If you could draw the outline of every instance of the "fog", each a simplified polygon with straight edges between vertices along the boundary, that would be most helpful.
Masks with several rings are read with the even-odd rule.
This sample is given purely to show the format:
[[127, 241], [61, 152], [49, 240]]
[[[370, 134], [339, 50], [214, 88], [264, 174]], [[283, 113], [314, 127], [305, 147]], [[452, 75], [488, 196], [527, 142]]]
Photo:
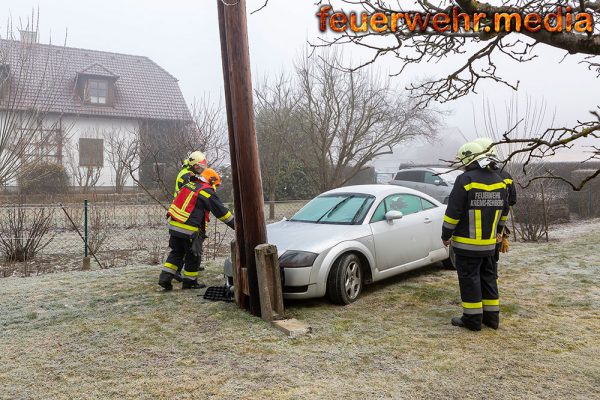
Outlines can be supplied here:
[[[222, 98], [222, 76], [217, 18], [216, 0], [179, 0], [175, 2], [152, 0], [106, 0], [102, 2], [86, 2], [71, 0], [3, 0], [0, 10], [1, 35], [5, 36], [7, 22], [10, 18], [18, 29], [19, 20], [24, 21], [39, 7], [40, 21], [40, 42], [61, 44], [66, 40], [67, 46], [147, 56], [178, 78], [182, 92], [189, 103], [195, 98], [208, 95], [216, 102]], [[555, 125], [572, 125], [578, 120], [589, 120], [589, 112], [599, 104], [600, 80], [582, 64], [580, 55], [562, 60], [565, 53], [541, 44], [536, 52], [539, 56], [535, 61], [520, 64], [500, 57], [496, 61], [499, 74], [515, 84], [519, 82], [518, 96], [547, 104], [548, 123], [555, 117]], [[255, 81], [283, 71], [291, 72], [295, 60], [309, 42], [316, 43], [325, 35], [319, 31], [315, 2], [302, 0], [270, 0], [267, 8], [248, 16], [252, 69]], [[490, 102], [496, 110], [495, 115], [500, 128], [506, 119], [505, 106], [516, 95], [512, 89], [497, 83], [486, 82], [477, 87], [477, 91], [459, 100], [436, 106], [441, 110], [450, 112], [440, 136], [449, 138], [445, 146], [443, 140], [436, 143], [449, 151], [465, 138], [470, 139], [484, 134], [482, 111], [484, 101]], [[409, 82], [427, 77], [448, 75], [461, 59], [451, 58], [440, 63], [419, 64], [393, 80], [399, 91]], [[400, 64], [392, 58], [384, 58], [373, 67], [384, 73], [396, 73]], [[347, 58], [357, 61], [369, 56], [355, 47], [347, 46], [342, 49]], [[402, 158], [414, 158], [418, 155], [413, 144], [401, 149]], [[250, 12], [263, 5], [264, 0], [248, 0], [248, 7]]]

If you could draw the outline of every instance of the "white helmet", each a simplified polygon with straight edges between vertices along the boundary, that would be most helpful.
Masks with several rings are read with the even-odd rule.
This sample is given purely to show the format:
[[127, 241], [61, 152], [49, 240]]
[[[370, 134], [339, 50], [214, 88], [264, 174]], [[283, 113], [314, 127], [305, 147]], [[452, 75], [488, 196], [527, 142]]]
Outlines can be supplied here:
[[479, 144], [475, 142], [468, 142], [461, 146], [458, 151], [456, 158], [466, 167], [474, 162], [488, 157], [484, 153], [485, 149]]
[[493, 146], [493, 142], [494, 143], [492, 139], [486, 137], [482, 137], [474, 140], [474, 143], [476, 143], [480, 145], [486, 153], [485, 155], [494, 161], [498, 161], [496, 146]]
[[194, 167], [195, 165], [199, 165], [203, 171], [207, 166], [207, 161], [205, 156], [203, 152], [197, 151], [195, 151], [191, 153], [190, 154], [183, 164], [185, 164], [191, 167]]

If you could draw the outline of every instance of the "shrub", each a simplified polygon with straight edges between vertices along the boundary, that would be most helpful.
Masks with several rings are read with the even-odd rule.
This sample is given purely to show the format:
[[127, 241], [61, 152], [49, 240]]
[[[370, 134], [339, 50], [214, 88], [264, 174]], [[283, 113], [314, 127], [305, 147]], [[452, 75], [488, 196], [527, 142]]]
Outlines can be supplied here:
[[55, 194], [67, 192], [69, 187], [69, 177], [64, 167], [59, 164], [48, 162], [38, 162], [34, 164], [23, 166], [20, 174], [17, 179], [20, 190], [26, 192], [34, 194]]
[[0, 221], [0, 250], [9, 262], [21, 262], [31, 260], [52, 241], [54, 237], [50, 232], [50, 224], [52, 220], [53, 210], [45, 208], [31, 208], [21, 205], [6, 210], [6, 215], [3, 215]]

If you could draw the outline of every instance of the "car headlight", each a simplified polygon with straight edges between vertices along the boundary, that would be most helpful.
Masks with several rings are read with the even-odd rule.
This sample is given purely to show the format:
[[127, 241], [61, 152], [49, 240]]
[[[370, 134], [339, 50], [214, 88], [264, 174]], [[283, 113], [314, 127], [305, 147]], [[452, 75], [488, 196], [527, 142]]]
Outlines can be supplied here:
[[312, 266], [314, 262], [318, 256], [318, 254], [310, 252], [298, 251], [286, 251], [279, 259], [280, 267], [287, 268], [295, 268], [308, 267]]

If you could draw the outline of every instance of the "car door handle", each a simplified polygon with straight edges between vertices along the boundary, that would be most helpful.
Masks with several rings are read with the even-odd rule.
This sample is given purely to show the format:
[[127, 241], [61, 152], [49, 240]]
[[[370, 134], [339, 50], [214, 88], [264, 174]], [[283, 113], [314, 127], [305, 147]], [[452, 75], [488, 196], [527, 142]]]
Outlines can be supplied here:
[[431, 222], [433, 221], [429, 218], [425, 218], [425, 219], [424, 223], [427, 224], [433, 223]]

